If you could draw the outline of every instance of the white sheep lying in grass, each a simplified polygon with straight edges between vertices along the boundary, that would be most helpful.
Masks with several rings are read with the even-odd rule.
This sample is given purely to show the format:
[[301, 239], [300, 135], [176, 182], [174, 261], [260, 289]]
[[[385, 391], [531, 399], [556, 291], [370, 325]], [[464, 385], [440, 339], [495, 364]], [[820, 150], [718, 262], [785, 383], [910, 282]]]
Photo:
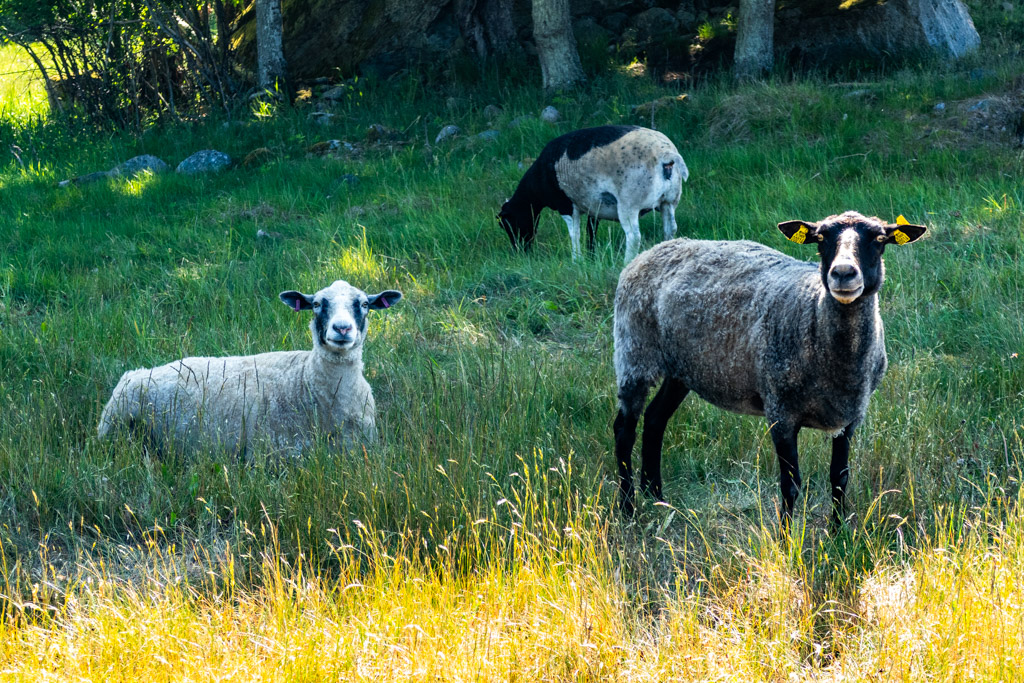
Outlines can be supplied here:
[[346, 445], [375, 438], [375, 405], [372, 392], [363, 375], [362, 349], [366, 334], [368, 311], [388, 308], [402, 298], [401, 292], [389, 290], [371, 296], [341, 280], [312, 295], [291, 291], [281, 292], [280, 299], [296, 311], [312, 310], [313, 350], [272, 352], [249, 356], [189, 357], [155, 368], [124, 372], [103, 411], [98, 428], [99, 437], [106, 437], [118, 426], [141, 428], [159, 447], [171, 441], [184, 447], [199, 442], [243, 453], [255, 443], [266, 443], [274, 448], [296, 453], [309, 444], [318, 431]]
[[554, 139], [545, 146], [540, 155], [523, 176], [512, 197], [502, 206], [498, 219], [512, 241], [513, 247], [529, 249], [535, 236], [538, 217], [545, 207], [558, 212], [567, 223], [574, 261], [580, 254], [580, 217], [586, 214], [589, 246], [592, 250], [597, 219], [619, 220], [626, 236], [625, 263], [631, 261], [637, 254], [640, 242], [639, 216], [651, 210], [661, 211], [664, 239], [671, 239], [676, 232], [675, 209], [680, 199], [682, 182], [688, 179], [688, 168], [674, 145], [664, 134], [650, 129], [633, 126], [600, 126], [571, 132]]
[[644, 414], [640, 489], [662, 499], [662, 440], [668, 420], [691, 389], [712, 404], [737, 413], [766, 416], [779, 461], [783, 521], [790, 518], [801, 483], [797, 453], [797, 435], [802, 427], [818, 429], [832, 434], [831, 486], [835, 524], [842, 521], [847, 475], [851, 435], [865, 417], [869, 399], [885, 372], [887, 363], [878, 296], [884, 278], [883, 251], [887, 245], [903, 245], [918, 239], [927, 229], [899, 219], [895, 225], [851, 211], [816, 223], [789, 220], [777, 226], [792, 242], [817, 246], [821, 265], [797, 260], [755, 242], [678, 239], [658, 245], [640, 255], [622, 271], [615, 297], [614, 360], [618, 383], [619, 411], [614, 426], [622, 505], [626, 513], [633, 512], [632, 453], [638, 421], [650, 388], [660, 379], [665, 380]]

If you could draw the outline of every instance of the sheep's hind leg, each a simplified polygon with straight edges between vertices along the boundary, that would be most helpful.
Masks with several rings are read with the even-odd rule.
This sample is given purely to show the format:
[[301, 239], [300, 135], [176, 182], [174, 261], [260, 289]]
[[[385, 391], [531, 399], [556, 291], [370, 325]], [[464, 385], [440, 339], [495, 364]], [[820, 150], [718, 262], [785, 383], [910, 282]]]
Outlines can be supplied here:
[[830, 479], [832, 503], [832, 514], [831, 523], [833, 530], [838, 529], [844, 521], [845, 513], [845, 491], [848, 480], [849, 468], [848, 464], [850, 445], [855, 426], [851, 425], [832, 440], [832, 456], [830, 468]]
[[625, 210], [620, 202], [618, 213], [620, 223], [626, 235], [625, 257], [624, 261], [627, 265], [638, 253], [641, 240], [641, 235], [639, 225], [639, 211], [629, 210]]
[[771, 428], [771, 436], [776, 450], [779, 463], [780, 489], [782, 500], [782, 507], [780, 511], [780, 521], [784, 529], [788, 529], [791, 520], [795, 502], [802, 484], [798, 462], [797, 439], [799, 428], [775, 421]]
[[571, 243], [572, 260], [575, 261], [579, 258], [581, 253], [580, 244], [580, 210], [573, 204], [572, 215], [562, 215], [562, 219], [566, 221]]
[[669, 420], [689, 392], [688, 388], [681, 381], [671, 378], [666, 378], [645, 412], [644, 426], [642, 438], [642, 460], [640, 478], [640, 491], [655, 496], [659, 500], [663, 500], [661, 466], [664, 433]]
[[614, 422], [615, 454], [618, 467], [620, 483], [620, 505], [624, 515], [632, 516], [634, 509], [634, 496], [632, 474], [632, 452], [635, 441], [637, 423], [651, 384], [643, 379], [620, 384], [619, 390], [619, 411]]
[[665, 202], [660, 205], [660, 210], [663, 226], [663, 234], [665, 240], [673, 239], [677, 230], [677, 225], [674, 211], [676, 206], [670, 202]]
[[587, 222], [588, 251], [593, 253], [595, 248], [595, 241], [596, 231], [599, 221], [599, 219], [588, 214]]

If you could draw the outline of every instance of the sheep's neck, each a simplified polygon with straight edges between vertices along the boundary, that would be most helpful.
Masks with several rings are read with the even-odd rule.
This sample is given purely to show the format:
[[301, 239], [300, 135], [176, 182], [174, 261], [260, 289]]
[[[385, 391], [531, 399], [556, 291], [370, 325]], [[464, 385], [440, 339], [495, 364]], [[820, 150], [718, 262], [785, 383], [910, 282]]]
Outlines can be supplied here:
[[826, 334], [823, 338], [829, 340], [817, 350], [828, 357], [831, 366], [835, 369], [847, 368], [853, 375], [859, 375], [863, 370], [863, 365], [874, 360], [868, 349], [883, 339], [882, 323], [878, 311], [878, 296], [876, 292], [849, 304], [841, 304], [828, 293], [823, 294], [824, 299], [819, 309], [819, 325]]
[[355, 372], [361, 374], [363, 369], [362, 350], [361, 346], [344, 353], [334, 353], [320, 349], [316, 349], [306, 357], [306, 372], [313, 372], [325, 377], [340, 378], [345, 375]]

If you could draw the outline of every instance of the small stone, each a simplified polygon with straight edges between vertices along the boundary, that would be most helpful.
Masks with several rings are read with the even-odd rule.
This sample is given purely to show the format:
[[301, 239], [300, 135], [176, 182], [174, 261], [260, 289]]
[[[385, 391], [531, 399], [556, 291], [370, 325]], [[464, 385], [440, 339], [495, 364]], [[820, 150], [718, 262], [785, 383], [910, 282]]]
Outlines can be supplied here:
[[327, 112], [318, 111], [310, 113], [308, 118], [318, 124], [322, 125], [326, 125], [330, 123], [335, 114]]
[[144, 172], [150, 172], [155, 174], [169, 171], [170, 167], [166, 163], [156, 156], [147, 154], [133, 157], [116, 166], [108, 172], [113, 176], [134, 177]]
[[688, 95], [684, 94], [676, 96], [664, 96], [648, 102], [633, 106], [631, 112], [634, 116], [649, 117], [653, 113], [661, 109], [675, 106], [683, 103], [688, 99]]
[[209, 149], [199, 151], [191, 155], [184, 160], [177, 166], [176, 171], [181, 174], [192, 175], [203, 173], [223, 171], [231, 165], [232, 161], [231, 157], [225, 153], [216, 150]]
[[475, 136], [476, 138], [481, 140], [490, 142], [499, 139], [500, 133], [497, 129], [489, 129], [480, 133]]
[[858, 89], [845, 93], [842, 97], [850, 99], [858, 98], [873, 99], [875, 94], [870, 90], [866, 89]]
[[493, 121], [500, 117], [503, 113], [503, 109], [499, 106], [493, 104], [489, 104], [484, 108], [483, 113], [484, 117], [489, 121]]
[[629, 16], [627, 14], [620, 12], [612, 12], [604, 17], [603, 25], [615, 34], [620, 34], [629, 20]]
[[241, 164], [244, 168], [256, 168], [266, 163], [272, 159], [274, 155], [270, 148], [262, 147], [253, 150], [244, 158]]
[[401, 139], [401, 134], [397, 131], [380, 124], [373, 124], [367, 128], [366, 137], [367, 141], [372, 143], [390, 141], [395, 141]]
[[940, 103], [935, 104], [933, 108], [935, 112], [941, 112], [945, 110], [947, 105], [943, 102], [938, 102]]
[[560, 118], [560, 112], [553, 106], [549, 105], [542, 110], [540, 117], [543, 121], [550, 123], [556, 123]]
[[457, 126], [452, 124], [446, 126], [441, 129], [435, 138], [435, 145], [443, 141], [459, 135], [461, 133], [461, 129]]
[[336, 86], [327, 90], [320, 95], [321, 99], [334, 102], [342, 100], [350, 93], [350, 89], [344, 86]]
[[988, 99], [981, 99], [969, 107], [967, 111], [980, 112], [989, 110], [990, 103]]
[[311, 155], [320, 156], [339, 151], [342, 145], [342, 141], [335, 139], [317, 142], [307, 148], [306, 152]]
[[1014, 9], [1014, 5], [1010, 2], [1004, 2], [1003, 1], [1002, 6], [1003, 11], [1008, 13], [1012, 13]]
[[660, 7], [654, 7], [635, 14], [629, 21], [630, 27], [636, 31], [637, 39], [641, 42], [646, 43], [665, 39], [677, 32], [678, 28], [677, 18], [669, 11]]
[[532, 114], [523, 114], [512, 119], [509, 123], [509, 127], [517, 127], [535, 118]]
[[681, 7], [676, 13], [675, 17], [680, 27], [684, 30], [688, 30], [693, 27], [696, 26], [697, 20], [696, 14], [683, 7]]
[[346, 173], [340, 177], [339, 182], [342, 184], [350, 186], [355, 186], [360, 183], [360, 179], [356, 174]]
[[270, 231], [266, 231], [262, 229], [258, 229], [256, 235], [257, 239], [268, 240], [277, 240], [282, 238], [282, 234], [278, 232]]

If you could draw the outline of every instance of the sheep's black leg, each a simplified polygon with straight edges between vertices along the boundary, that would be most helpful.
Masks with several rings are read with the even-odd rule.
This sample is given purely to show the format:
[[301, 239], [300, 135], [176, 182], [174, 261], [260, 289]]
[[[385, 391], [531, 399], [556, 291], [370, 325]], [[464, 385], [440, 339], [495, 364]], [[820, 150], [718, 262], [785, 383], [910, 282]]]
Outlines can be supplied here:
[[619, 387], [619, 411], [614, 423], [615, 451], [620, 481], [620, 503], [623, 514], [631, 516], [634, 510], [634, 497], [632, 475], [632, 452], [636, 436], [636, 429], [640, 413], [646, 398], [649, 385], [645, 383], [633, 382]]
[[587, 220], [588, 251], [593, 253], [595, 246], [595, 241], [596, 231], [598, 224], [598, 218], [588, 215]]
[[850, 442], [853, 436], [854, 426], [851, 425], [832, 440], [832, 456], [830, 470], [831, 493], [833, 506], [832, 515], [832, 523], [833, 529], [838, 529], [842, 523], [845, 515], [845, 491], [848, 481], [849, 468], [848, 463], [849, 458]]
[[797, 444], [798, 427], [790, 427], [777, 423], [771, 429], [772, 440], [775, 446], [778, 458], [780, 471], [780, 488], [782, 500], [782, 508], [780, 512], [780, 520], [784, 528], [788, 528], [802, 481], [799, 471]]
[[654, 398], [646, 409], [642, 439], [642, 460], [640, 478], [640, 490], [663, 501], [662, 487], [661, 463], [664, 433], [669, 420], [690, 390], [680, 381], [666, 377]]

